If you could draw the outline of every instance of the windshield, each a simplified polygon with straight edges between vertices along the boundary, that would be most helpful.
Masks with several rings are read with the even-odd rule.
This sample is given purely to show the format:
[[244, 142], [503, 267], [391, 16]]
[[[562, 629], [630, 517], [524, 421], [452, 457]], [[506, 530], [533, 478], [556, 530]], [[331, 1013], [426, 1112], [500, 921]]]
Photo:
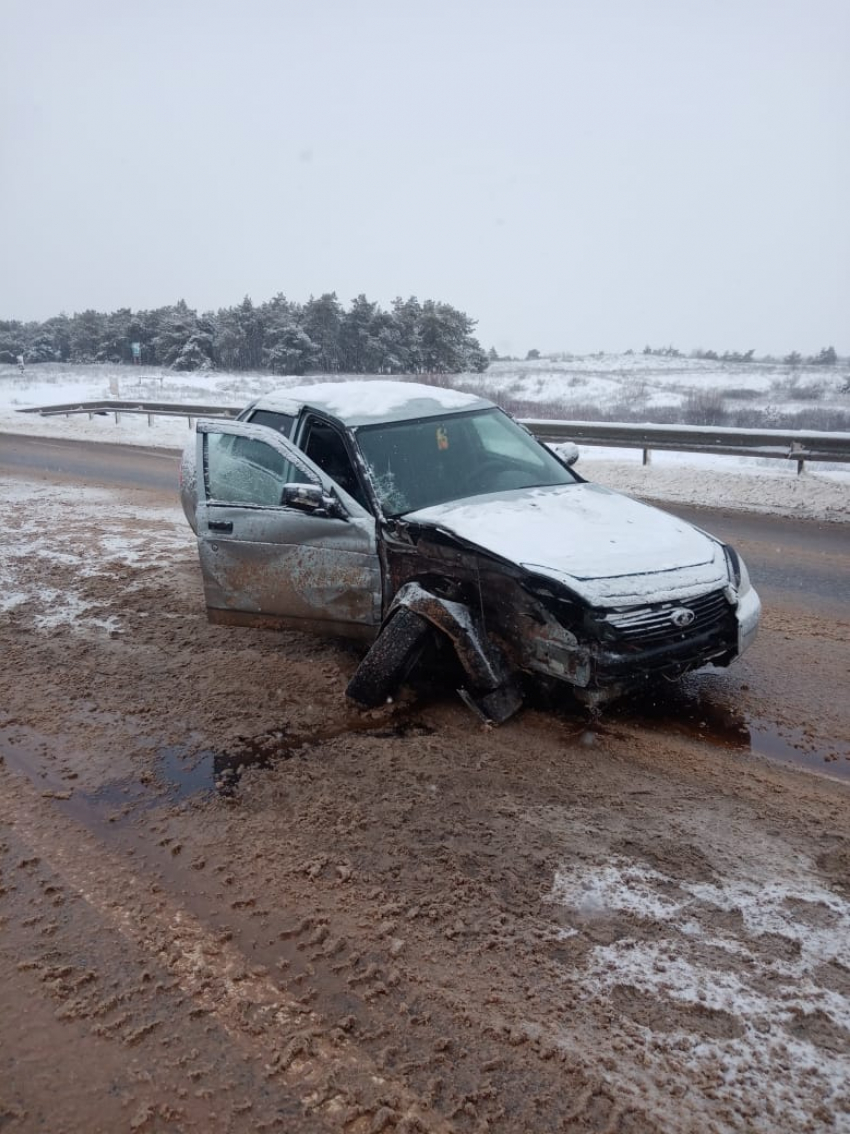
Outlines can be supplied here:
[[522, 488], [575, 483], [580, 479], [556, 459], [554, 455], [499, 409], [492, 409], [463, 414], [363, 427], [357, 431], [357, 440], [385, 516], [396, 516], [430, 506], [473, 496]]

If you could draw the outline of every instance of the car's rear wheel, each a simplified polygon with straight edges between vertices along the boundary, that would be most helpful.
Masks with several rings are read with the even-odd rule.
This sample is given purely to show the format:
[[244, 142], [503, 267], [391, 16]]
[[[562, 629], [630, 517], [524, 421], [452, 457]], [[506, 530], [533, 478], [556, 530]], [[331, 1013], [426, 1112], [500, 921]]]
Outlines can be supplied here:
[[427, 620], [407, 609], [403, 608], [398, 610], [382, 630], [350, 681], [346, 691], [347, 696], [364, 707], [374, 707], [383, 703], [396, 691], [417, 663], [426, 645], [432, 627]]

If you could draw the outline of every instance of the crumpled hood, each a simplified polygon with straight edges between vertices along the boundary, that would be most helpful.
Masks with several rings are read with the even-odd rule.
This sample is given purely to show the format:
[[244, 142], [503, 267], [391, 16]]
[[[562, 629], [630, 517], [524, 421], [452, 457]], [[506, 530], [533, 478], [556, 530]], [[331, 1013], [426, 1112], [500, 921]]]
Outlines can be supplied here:
[[404, 516], [409, 522], [433, 525], [527, 569], [561, 580], [592, 603], [657, 601], [727, 584], [725, 557], [717, 543], [684, 520], [593, 483], [576, 484], [517, 490], [433, 506]]

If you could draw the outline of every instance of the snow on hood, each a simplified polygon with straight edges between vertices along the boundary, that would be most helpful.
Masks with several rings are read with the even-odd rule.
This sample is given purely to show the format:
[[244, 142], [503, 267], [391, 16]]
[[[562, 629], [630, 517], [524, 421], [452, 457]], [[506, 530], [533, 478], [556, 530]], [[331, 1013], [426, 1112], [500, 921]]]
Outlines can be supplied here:
[[431, 524], [510, 561], [563, 582], [593, 603], [660, 601], [725, 585], [728, 580], [722, 547], [692, 525], [665, 512], [592, 483], [518, 490], [438, 505], [405, 515], [406, 521]]

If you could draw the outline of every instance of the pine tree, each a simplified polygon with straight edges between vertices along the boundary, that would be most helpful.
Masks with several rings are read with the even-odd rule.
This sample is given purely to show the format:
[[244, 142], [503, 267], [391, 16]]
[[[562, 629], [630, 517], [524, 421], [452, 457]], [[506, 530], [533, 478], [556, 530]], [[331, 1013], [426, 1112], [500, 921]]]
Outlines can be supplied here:
[[322, 372], [331, 373], [340, 370], [340, 337], [343, 315], [342, 308], [335, 292], [325, 293], [316, 300], [312, 295], [304, 307], [303, 328], [318, 350], [317, 363]]

